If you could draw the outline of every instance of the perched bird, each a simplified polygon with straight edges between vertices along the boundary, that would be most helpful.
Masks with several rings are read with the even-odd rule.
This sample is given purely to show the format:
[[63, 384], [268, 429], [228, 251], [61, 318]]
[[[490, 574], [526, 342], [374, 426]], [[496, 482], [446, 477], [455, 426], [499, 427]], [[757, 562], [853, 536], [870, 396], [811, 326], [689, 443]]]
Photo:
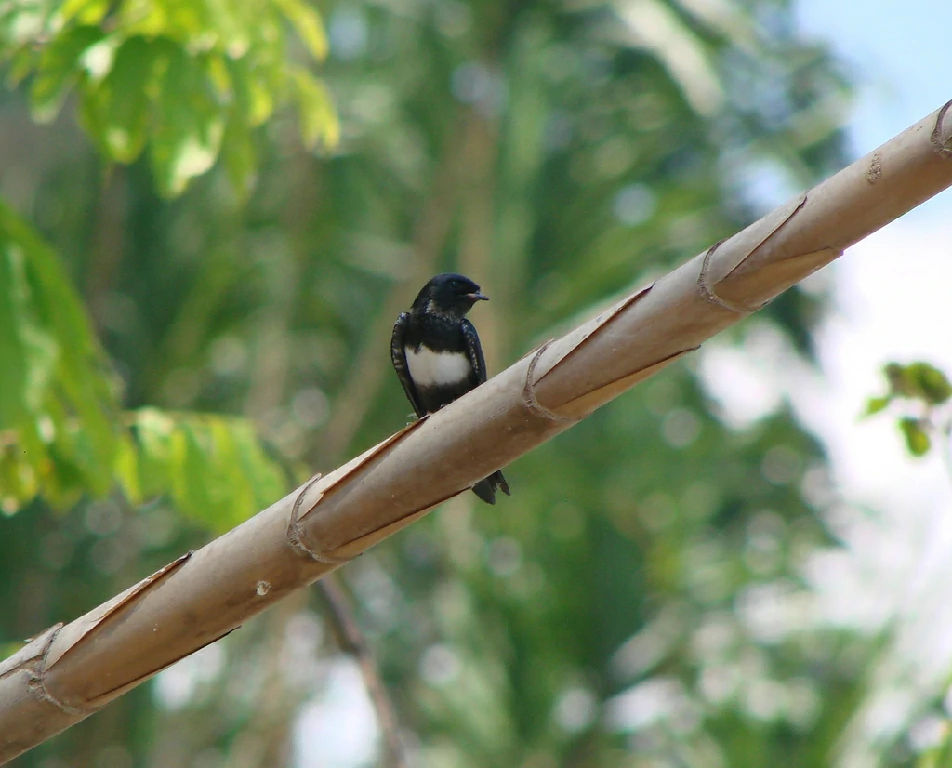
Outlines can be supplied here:
[[[487, 373], [481, 345], [475, 327], [464, 317], [475, 303], [488, 298], [480, 292], [480, 287], [464, 276], [452, 272], [434, 276], [420, 291], [408, 312], [401, 313], [394, 326], [391, 341], [391, 360], [405, 392], [418, 417], [433, 413], [486, 381]], [[497, 487], [509, 496], [509, 485], [499, 470], [472, 486], [474, 493], [487, 504], [495, 504]]]

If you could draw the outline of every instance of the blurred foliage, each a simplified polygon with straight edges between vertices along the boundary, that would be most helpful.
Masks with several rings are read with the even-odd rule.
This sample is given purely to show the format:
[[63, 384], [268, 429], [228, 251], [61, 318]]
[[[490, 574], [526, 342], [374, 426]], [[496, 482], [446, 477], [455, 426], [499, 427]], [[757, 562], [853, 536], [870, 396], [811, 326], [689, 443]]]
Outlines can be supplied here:
[[192, 179], [206, 172], [221, 155], [237, 192], [249, 192], [256, 169], [252, 131], [269, 120], [275, 109], [292, 102], [298, 108], [302, 139], [310, 146], [335, 144], [339, 128], [324, 85], [310, 73], [307, 63], [325, 57], [327, 44], [319, 14], [302, 0], [123, 0], [39, 0], [7, 4], [0, 14], [0, 47], [10, 62], [10, 80], [15, 84], [29, 76], [33, 118], [42, 123], [54, 120], [71, 91], [78, 91], [80, 121], [106, 161], [132, 163], [149, 143], [154, 184], [164, 196], [180, 194]]
[[279, 496], [288, 482], [280, 465], [264, 453], [253, 428], [246, 420], [191, 414], [173, 414], [146, 407], [125, 417], [118, 408], [117, 384], [72, 286], [65, 279], [55, 256], [24, 223], [0, 203], [0, 383], [0, 509], [9, 516], [40, 494], [54, 508], [67, 509], [85, 496], [104, 497], [116, 487], [132, 505], [166, 493], [181, 512], [216, 530], [227, 530]]
[[106, 375], [106, 360], [90, 331], [81, 303], [63, 274], [55, 255], [5, 206], [0, 205], [0, 360], [0, 429], [14, 430], [16, 434], [2, 445], [2, 503], [4, 511], [12, 514], [23, 500], [31, 499], [41, 488], [54, 505], [72, 505], [86, 490], [101, 496], [109, 490], [112, 482], [111, 461], [116, 448], [115, 423], [119, 414], [114, 392]]
[[935, 722], [940, 731], [940, 739], [938, 744], [924, 751], [917, 764], [917, 768], [949, 768], [952, 764], [952, 723], [947, 717]]
[[952, 385], [946, 375], [940, 370], [928, 363], [918, 362], [903, 364], [892, 362], [883, 367], [883, 373], [887, 383], [886, 394], [870, 398], [867, 402], [866, 415], [871, 416], [887, 410], [898, 414], [897, 424], [904, 438], [907, 450], [913, 457], [922, 457], [929, 453], [933, 446], [933, 437], [938, 435], [947, 445], [952, 431], [952, 416], [947, 405], [952, 395]]
[[[423, 1], [326, 3], [318, 14], [301, 0], [36, 2], [0, 10], [8, 81], [19, 87], [0, 96], [0, 195], [5, 200], [0, 288], [0, 431], [5, 518], [0, 523], [0, 644], [83, 613], [177, 555], [277, 498], [307, 468], [324, 471], [404, 425], [408, 410], [385, 353], [391, 322], [430, 274], [449, 267], [472, 275], [493, 299], [474, 313], [493, 372], [618, 294], [690, 257], [844, 162], [838, 119], [850, 89], [826, 50], [799, 37], [786, 0], [713, 4], [682, 0], [603, 3]], [[515, 495], [490, 511], [459, 498], [341, 571], [356, 598], [419, 766], [826, 765], [862, 695], [869, 638], [817, 624], [803, 565], [818, 548], [835, 546], [824, 523], [831, 496], [821, 448], [783, 403], [742, 428], [731, 427], [689, 361], [646, 383], [506, 470]], [[285, 765], [310, 742], [295, 724], [333, 691], [333, 653], [319, 618], [301, 595], [88, 720], [16, 761], [16, 765]], [[791, 363], [806, 358], [822, 298], [794, 288], [728, 337], [743, 350], [767, 334]], [[322, 17], [329, 46], [319, 81], [309, 69], [325, 47]]]
[[117, 481], [129, 502], [137, 504], [165, 494], [179, 512], [217, 533], [225, 532], [272, 503], [285, 492], [288, 480], [281, 467], [263, 450], [253, 426], [245, 419], [193, 414], [169, 414], [153, 408], [143, 408], [134, 413], [133, 434], [135, 438], [130, 450], [127, 445], [117, 459]]

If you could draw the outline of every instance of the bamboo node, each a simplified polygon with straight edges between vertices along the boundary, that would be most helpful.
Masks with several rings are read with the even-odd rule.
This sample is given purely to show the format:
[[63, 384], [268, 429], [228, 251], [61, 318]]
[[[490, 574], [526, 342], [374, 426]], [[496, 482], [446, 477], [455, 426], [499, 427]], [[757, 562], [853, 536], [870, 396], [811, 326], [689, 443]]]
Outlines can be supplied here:
[[952, 100], [948, 100], [939, 110], [936, 119], [935, 125], [931, 134], [931, 141], [937, 153], [948, 158], [952, 158], [952, 138], [942, 140], [943, 123], [946, 115], [952, 107]]
[[67, 704], [56, 697], [49, 691], [45, 684], [45, 678], [47, 670], [47, 657], [63, 625], [61, 624], [53, 628], [45, 640], [44, 645], [37, 657], [38, 662], [35, 669], [30, 670], [30, 679], [28, 685], [29, 690], [40, 699], [52, 705], [66, 714], [85, 717], [99, 709], [95, 707], [77, 707]]
[[301, 510], [307, 493], [322, 477], [321, 473], [318, 473], [303, 486], [295, 499], [290, 516], [287, 531], [287, 541], [291, 547], [313, 561], [333, 565], [341, 565], [351, 561], [351, 557], [339, 558], [322, 551], [314, 550], [307, 546], [302, 539], [300, 522]]
[[755, 306], [750, 306], [729, 301], [723, 298], [716, 293], [708, 281], [708, 276], [711, 260], [715, 252], [727, 239], [723, 239], [710, 246], [705, 253], [697, 280], [698, 289], [705, 300], [709, 303], [735, 313], [745, 315], [758, 311], [770, 302], [764, 302]]
[[535, 391], [536, 382], [534, 378], [535, 369], [542, 355], [549, 346], [553, 340], [549, 339], [536, 350], [527, 369], [526, 380], [523, 390], [523, 401], [531, 412], [547, 420], [562, 422], [577, 422], [581, 416], [563, 416], [549, 409], [538, 402]]

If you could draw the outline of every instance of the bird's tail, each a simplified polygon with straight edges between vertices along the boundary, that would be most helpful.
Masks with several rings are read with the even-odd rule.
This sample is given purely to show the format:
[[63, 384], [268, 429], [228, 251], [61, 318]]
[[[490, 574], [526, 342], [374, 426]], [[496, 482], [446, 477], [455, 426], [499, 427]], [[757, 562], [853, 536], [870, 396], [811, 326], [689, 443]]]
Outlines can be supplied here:
[[498, 470], [489, 476], [475, 484], [472, 489], [475, 494], [483, 501], [488, 504], [494, 505], [496, 501], [496, 492], [497, 488], [508, 496], [510, 495], [510, 489], [508, 484], [501, 471]]

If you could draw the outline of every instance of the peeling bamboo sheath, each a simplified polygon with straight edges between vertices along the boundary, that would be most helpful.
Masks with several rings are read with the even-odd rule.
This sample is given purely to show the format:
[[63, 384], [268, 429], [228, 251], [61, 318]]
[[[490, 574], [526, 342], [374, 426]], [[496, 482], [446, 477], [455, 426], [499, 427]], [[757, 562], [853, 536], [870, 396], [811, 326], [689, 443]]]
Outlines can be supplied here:
[[408, 427], [328, 475], [313, 480], [197, 552], [190, 553], [74, 622], [49, 629], [0, 665], [0, 763], [5, 762], [82, 719], [171, 664], [218, 639], [293, 590], [304, 587], [549, 438], [756, 309], [787, 288], [839, 256], [843, 250], [952, 184], [952, 102], [831, 178], [566, 335], [537, 349], [456, 403]]

